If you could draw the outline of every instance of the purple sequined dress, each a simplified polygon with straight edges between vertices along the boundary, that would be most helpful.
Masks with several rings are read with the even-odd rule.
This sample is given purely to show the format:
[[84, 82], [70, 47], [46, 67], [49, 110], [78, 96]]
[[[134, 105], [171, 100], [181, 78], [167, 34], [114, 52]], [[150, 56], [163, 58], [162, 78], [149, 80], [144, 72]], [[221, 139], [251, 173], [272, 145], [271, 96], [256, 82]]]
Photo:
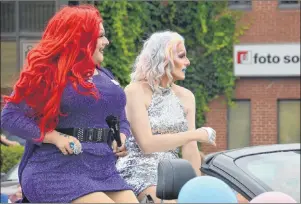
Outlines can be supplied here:
[[[2, 111], [1, 125], [3, 129], [11, 133], [27, 140], [23, 157], [19, 169], [19, 177], [24, 194], [30, 202], [41, 203], [63, 203], [70, 202], [82, 196], [95, 192], [118, 191], [131, 189], [118, 173], [115, 166], [116, 158], [110, 147], [105, 143], [82, 143], [83, 153], [76, 155], [64, 156], [54, 144], [35, 143], [32, 139], [40, 137], [40, 132], [38, 127], [34, 120], [25, 115], [29, 108], [24, 104], [17, 104], [8, 103]], [[105, 119], [107, 116], [112, 114], [120, 117], [120, 131], [128, 136], [130, 133], [130, 127], [125, 115], [125, 108], [126, 100], [124, 91], [121, 87], [112, 81], [113, 77], [111, 73], [104, 69], [100, 69], [98, 75], [93, 76], [93, 81], [100, 93], [100, 99], [96, 100], [91, 96], [84, 96], [77, 93], [70, 84], [66, 86], [61, 103], [61, 110], [68, 115], [59, 119], [58, 128], [83, 127], [108, 128]]]

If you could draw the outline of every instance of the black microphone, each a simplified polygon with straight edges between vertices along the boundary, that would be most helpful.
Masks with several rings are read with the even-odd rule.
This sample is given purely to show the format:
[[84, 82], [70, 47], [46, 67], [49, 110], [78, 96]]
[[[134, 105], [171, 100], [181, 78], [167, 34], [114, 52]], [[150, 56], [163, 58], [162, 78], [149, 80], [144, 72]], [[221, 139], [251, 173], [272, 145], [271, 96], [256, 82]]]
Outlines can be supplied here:
[[120, 147], [122, 146], [120, 135], [120, 125], [119, 118], [115, 116], [111, 115], [110, 115], [106, 117], [106, 121], [109, 127], [112, 131], [113, 132], [113, 136], [116, 142], [117, 142], [117, 146]]

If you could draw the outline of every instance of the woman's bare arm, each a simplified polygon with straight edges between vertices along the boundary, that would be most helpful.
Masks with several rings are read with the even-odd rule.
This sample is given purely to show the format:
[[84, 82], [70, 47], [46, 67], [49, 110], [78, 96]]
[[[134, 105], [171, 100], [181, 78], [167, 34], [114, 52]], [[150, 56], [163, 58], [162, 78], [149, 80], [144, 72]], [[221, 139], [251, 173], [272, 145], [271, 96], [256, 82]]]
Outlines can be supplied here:
[[[197, 144], [197, 141], [193, 141], [183, 145], [182, 150], [182, 157], [190, 162], [195, 170], [198, 176], [199, 176], [201, 175], [200, 168], [201, 163], [201, 159]], [[192, 92], [186, 89], [182, 88], [180, 88], [184, 91], [183, 96], [184, 94], [183, 100], [185, 100], [184, 106], [187, 111], [187, 115], [186, 118], [188, 122], [188, 130], [195, 130], [195, 108], [196, 110], [195, 102], [195, 98]]]

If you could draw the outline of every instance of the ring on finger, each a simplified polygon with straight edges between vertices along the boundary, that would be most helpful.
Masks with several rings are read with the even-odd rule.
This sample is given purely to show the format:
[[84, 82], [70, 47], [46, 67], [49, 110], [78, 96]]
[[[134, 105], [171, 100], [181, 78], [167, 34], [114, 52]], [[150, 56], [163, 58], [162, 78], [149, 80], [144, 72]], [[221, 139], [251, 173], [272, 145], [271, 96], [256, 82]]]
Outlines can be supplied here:
[[81, 153], [82, 152], [82, 148], [81, 144], [77, 145], [75, 142], [71, 141], [70, 143], [69, 141], [70, 148], [72, 149], [73, 153], [77, 155]]

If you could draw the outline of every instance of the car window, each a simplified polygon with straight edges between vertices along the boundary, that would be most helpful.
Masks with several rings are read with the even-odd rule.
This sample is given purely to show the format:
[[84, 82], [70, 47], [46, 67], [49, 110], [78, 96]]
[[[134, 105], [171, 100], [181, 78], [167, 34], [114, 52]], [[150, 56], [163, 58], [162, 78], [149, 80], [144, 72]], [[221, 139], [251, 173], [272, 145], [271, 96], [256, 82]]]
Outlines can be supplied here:
[[235, 162], [238, 167], [239, 167], [248, 174], [258, 180], [259, 180], [270, 188], [275, 191], [279, 191], [287, 194], [291, 196], [298, 202], [300, 202], [300, 151], [290, 151], [288, 152], [284, 152], [268, 153], [249, 156], [237, 159]]

